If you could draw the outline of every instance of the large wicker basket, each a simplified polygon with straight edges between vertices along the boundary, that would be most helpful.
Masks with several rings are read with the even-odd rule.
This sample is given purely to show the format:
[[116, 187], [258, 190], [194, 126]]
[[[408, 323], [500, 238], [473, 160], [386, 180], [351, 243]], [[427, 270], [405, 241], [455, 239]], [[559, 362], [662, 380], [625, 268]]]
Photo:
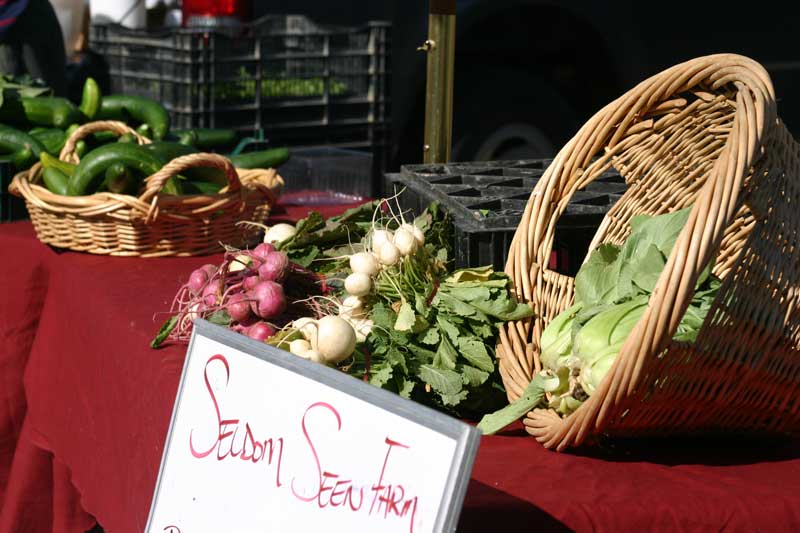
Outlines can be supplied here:
[[[40, 184], [42, 167], [39, 163], [14, 177], [8, 190], [24, 199], [37, 235], [41, 241], [56, 247], [99, 254], [146, 257], [204, 255], [221, 250], [223, 245], [242, 246], [253, 240], [256, 232], [236, 223], [242, 220], [264, 222], [281, 191], [283, 180], [274, 169], [245, 170], [235, 169], [228, 159], [217, 154], [199, 153], [176, 158], [146, 180], [145, 190], [139, 197], [105, 192], [84, 196], [64, 196], [53, 193]], [[200, 166], [219, 168], [225, 172], [229, 184], [218, 193], [177, 196], [162, 194], [161, 189], [166, 180], [190, 168]], [[62, 160], [78, 163], [75, 147], [78, 141], [88, 135], [100, 131], [132, 134], [140, 145], [149, 142], [121, 122], [103, 121], [82, 125], [68, 139], [60, 155]]]
[[[800, 429], [800, 171], [798, 146], [777, 116], [774, 91], [768, 73], [755, 61], [738, 55], [724, 54], [702, 57], [674, 66], [643, 82], [596, 113], [561, 150], [534, 189], [512, 243], [505, 271], [513, 278], [519, 300], [532, 302], [536, 317], [503, 326], [497, 350], [501, 374], [510, 400], [518, 398], [539, 368], [539, 342], [544, 326], [573, 301], [573, 279], [547, 269], [556, 223], [572, 195], [612, 165], [624, 176], [630, 188], [602, 221], [589, 250], [604, 242], [623, 242], [633, 215], [671, 212], [692, 205], [690, 216], [671, 254], [647, 308], [596, 392], [569, 417], [561, 418], [553, 410], [535, 409], [523, 419], [526, 430], [546, 447], [560, 450], [605, 436], [654, 436], [680, 433], [729, 432], [785, 433]], [[724, 284], [694, 344], [672, 341], [701, 270], [712, 259]]]

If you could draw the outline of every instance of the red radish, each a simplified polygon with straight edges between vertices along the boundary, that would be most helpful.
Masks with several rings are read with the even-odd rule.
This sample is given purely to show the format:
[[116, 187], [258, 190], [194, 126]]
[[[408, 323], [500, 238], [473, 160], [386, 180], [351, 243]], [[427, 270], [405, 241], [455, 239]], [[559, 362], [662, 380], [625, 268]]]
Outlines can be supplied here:
[[248, 318], [251, 314], [250, 302], [247, 299], [245, 293], [236, 293], [229, 298], [226, 306], [228, 313], [234, 321], [239, 322]]
[[245, 290], [249, 291], [253, 289], [261, 280], [258, 275], [254, 272], [248, 272], [245, 276], [242, 283]]
[[251, 307], [254, 313], [262, 318], [267, 319], [275, 318], [284, 311], [286, 304], [283, 288], [280, 284], [272, 281], [260, 281], [253, 289], [250, 293], [251, 303]]
[[248, 328], [246, 333], [248, 337], [261, 341], [263, 341], [275, 334], [275, 329], [269, 324], [265, 322], [258, 322]]
[[200, 294], [203, 290], [209, 281], [209, 277], [206, 271], [202, 268], [198, 268], [191, 273], [187, 284], [189, 289], [192, 293], [194, 295]]
[[208, 307], [213, 307], [217, 305], [219, 300], [221, 285], [221, 281], [218, 279], [214, 279], [208, 283], [205, 287], [202, 292], [202, 296], [204, 304]]
[[254, 248], [251, 253], [251, 256], [255, 258], [259, 262], [264, 262], [271, 253], [275, 252], [275, 248], [272, 244], [268, 243], [261, 243]]
[[259, 277], [265, 281], [281, 281], [285, 275], [289, 265], [289, 261], [287, 255], [282, 252], [275, 251], [267, 256], [262, 264], [258, 268]]
[[219, 272], [219, 268], [217, 265], [211, 264], [206, 264], [202, 266], [201, 265], [200, 269], [203, 269], [207, 274], [209, 280], [213, 279], [215, 275]]

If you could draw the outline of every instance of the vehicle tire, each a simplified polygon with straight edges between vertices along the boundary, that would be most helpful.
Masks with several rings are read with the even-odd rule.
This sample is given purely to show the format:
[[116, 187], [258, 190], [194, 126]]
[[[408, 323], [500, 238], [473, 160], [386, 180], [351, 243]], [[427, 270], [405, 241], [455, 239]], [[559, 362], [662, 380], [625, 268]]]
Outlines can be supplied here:
[[475, 69], [455, 77], [455, 93], [452, 161], [481, 161], [552, 158], [563, 144], [575, 133], [577, 124], [574, 111], [564, 98], [552, 86], [529, 74], [514, 69]]

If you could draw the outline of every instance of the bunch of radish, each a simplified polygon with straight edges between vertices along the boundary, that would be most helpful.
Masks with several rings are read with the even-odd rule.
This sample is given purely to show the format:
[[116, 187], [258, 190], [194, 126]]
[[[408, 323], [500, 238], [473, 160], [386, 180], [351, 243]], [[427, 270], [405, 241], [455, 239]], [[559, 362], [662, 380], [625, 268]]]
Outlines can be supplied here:
[[[294, 271], [286, 253], [276, 250], [271, 243], [263, 243], [250, 250], [233, 250], [226, 252], [221, 265], [207, 264], [192, 271], [187, 282], [179, 289], [172, 306], [172, 314], [177, 318], [168, 338], [172, 340], [188, 340], [194, 318], [200, 317], [224, 324], [236, 331], [255, 339], [263, 341], [271, 337], [286, 322], [292, 319], [286, 315], [288, 303], [282, 282]], [[312, 283], [305, 287], [313, 287]]]

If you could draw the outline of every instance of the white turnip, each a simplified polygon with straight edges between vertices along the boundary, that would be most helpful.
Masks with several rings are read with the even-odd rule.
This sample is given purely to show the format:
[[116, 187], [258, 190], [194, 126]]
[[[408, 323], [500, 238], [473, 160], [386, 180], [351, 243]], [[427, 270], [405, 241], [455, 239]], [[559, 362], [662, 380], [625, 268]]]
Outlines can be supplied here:
[[317, 349], [324, 359], [326, 363], [333, 364], [339, 363], [352, 355], [356, 344], [356, 336], [353, 327], [345, 320], [337, 316], [325, 316], [318, 320]]
[[417, 242], [414, 237], [413, 232], [402, 228], [400, 228], [395, 232], [393, 242], [402, 256], [407, 256], [412, 254], [416, 248]]
[[365, 296], [372, 290], [372, 280], [370, 276], [364, 273], [354, 272], [347, 276], [344, 281], [344, 289], [350, 294], [354, 296]]
[[279, 243], [295, 235], [297, 230], [294, 225], [283, 223], [278, 223], [267, 229], [264, 236], [263, 243]]
[[373, 252], [378, 256], [384, 244], [388, 242], [392, 242], [393, 236], [392, 232], [387, 230], [379, 229], [374, 229], [371, 234], [371, 247]]
[[349, 261], [350, 269], [355, 273], [363, 273], [369, 276], [373, 276], [377, 274], [380, 267], [374, 255], [369, 252], [359, 252], [350, 256]]
[[380, 263], [386, 266], [391, 266], [397, 263], [401, 256], [400, 252], [397, 247], [391, 242], [386, 242], [381, 248], [378, 256]]

